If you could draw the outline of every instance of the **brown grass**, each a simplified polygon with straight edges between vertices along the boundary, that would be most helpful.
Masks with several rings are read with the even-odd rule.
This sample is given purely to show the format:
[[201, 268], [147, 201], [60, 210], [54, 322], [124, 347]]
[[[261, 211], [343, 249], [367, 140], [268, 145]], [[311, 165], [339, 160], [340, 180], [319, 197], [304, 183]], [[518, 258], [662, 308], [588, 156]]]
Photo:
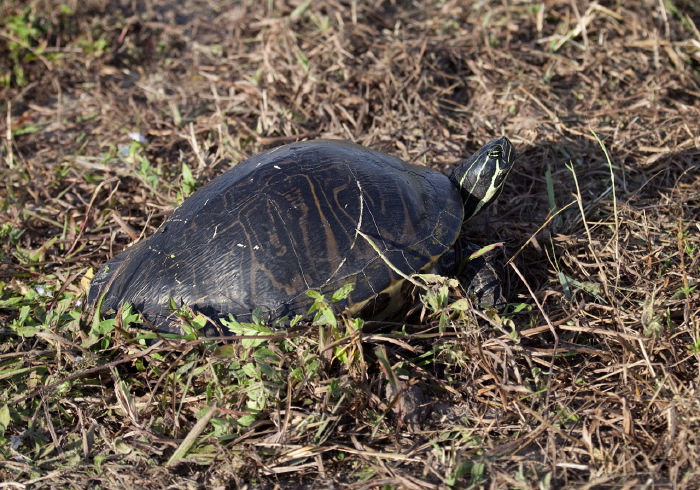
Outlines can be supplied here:
[[[540, 2], [381, 1], [253, 2], [160, 2], [71, 2], [63, 13], [50, 1], [0, 3], [0, 96], [2, 147], [0, 303], [0, 440], [0, 485], [9, 488], [60, 487], [219, 487], [482, 488], [700, 488], [700, 176], [700, 7], [693, 1], [596, 2], [547, 0]], [[428, 316], [407, 335], [398, 327], [360, 334], [351, 330], [312, 327], [296, 336], [277, 335], [265, 352], [235, 344], [214, 354], [206, 344], [142, 350], [117, 330], [94, 344], [88, 317], [41, 321], [60, 308], [65, 315], [84, 294], [86, 274], [141, 236], [151, 234], [183, 197], [182, 166], [185, 162], [201, 184], [250, 155], [279, 144], [314, 137], [344, 138], [446, 171], [458, 160], [499, 134], [507, 134], [519, 150], [519, 164], [483, 227], [473, 232], [483, 243], [505, 241], [506, 277], [512, 300], [525, 306], [521, 312], [502, 319], [456, 310], [444, 331], [437, 330], [440, 315]], [[413, 396], [431, 412], [415, 425], [409, 418]], [[146, 136], [149, 144], [126, 153], [132, 131]], [[246, 364], [261, 378], [242, 389]], [[386, 386], [394, 374], [405, 395], [397, 398]], [[18, 327], [26, 304], [35, 330]], [[254, 405], [257, 389], [275, 395]], [[54, 295], [36, 299], [37, 284]], [[19, 25], [38, 29], [25, 37]]]

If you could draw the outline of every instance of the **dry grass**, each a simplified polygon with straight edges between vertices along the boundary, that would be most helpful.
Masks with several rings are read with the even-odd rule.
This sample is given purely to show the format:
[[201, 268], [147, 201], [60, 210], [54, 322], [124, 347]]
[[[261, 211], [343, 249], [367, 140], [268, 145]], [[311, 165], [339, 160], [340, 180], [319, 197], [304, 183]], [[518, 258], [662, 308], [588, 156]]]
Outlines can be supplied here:
[[[0, 132], [3, 136], [0, 199], [0, 479], [3, 487], [220, 487], [483, 488], [700, 488], [700, 176], [700, 8], [692, 1], [597, 2], [546, 0], [542, 2], [376, 1], [259, 2], [149, 1], [132, 11], [132, 2], [67, 2], [62, 10], [49, 0], [0, 3]], [[403, 333], [401, 326], [362, 334], [341, 318], [339, 327], [314, 327], [258, 345], [238, 344], [222, 347], [196, 342], [162, 349], [142, 347], [123, 329], [103, 329], [80, 309], [87, 273], [143, 235], [151, 234], [190, 189], [182, 165], [186, 164], [200, 184], [248, 156], [280, 143], [321, 136], [344, 138], [443, 170], [499, 134], [508, 134], [519, 150], [519, 162], [500, 200], [492, 207], [482, 242], [504, 241], [510, 297], [524, 309], [504, 319], [444, 308]], [[431, 407], [428, 417], [415, 419], [411, 401]], [[127, 133], [141, 133], [149, 143], [136, 145]]]

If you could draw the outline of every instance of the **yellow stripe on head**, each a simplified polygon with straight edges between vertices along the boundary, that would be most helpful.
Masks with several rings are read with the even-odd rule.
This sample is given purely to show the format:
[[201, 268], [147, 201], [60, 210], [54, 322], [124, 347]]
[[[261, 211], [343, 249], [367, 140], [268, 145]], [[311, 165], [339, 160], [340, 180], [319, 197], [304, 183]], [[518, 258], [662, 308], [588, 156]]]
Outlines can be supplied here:
[[487, 144], [479, 150], [470, 158], [457, 167], [449, 178], [458, 186], [464, 202], [465, 221], [476, 215], [497, 198], [501, 191], [506, 178], [514, 163], [514, 150], [512, 145], [506, 137], [502, 137]]

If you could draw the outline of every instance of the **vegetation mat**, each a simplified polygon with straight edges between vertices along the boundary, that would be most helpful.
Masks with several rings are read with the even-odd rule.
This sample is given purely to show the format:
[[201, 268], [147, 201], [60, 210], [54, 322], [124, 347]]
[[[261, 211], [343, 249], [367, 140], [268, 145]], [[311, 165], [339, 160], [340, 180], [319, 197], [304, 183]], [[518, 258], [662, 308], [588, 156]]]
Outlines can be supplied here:
[[[695, 0], [377, 1], [89, 1], [11, 0], [0, 3], [0, 387], [0, 487], [5, 488], [557, 488], [700, 488], [700, 88], [700, 8]], [[114, 319], [102, 319], [84, 307], [89, 280], [103, 262], [154, 231], [193, 190], [247, 157], [283, 143], [319, 137], [347, 139], [445, 172], [489, 140], [507, 134], [518, 150], [518, 162], [500, 199], [466, 232], [482, 246], [494, 242], [511, 305], [503, 314], [472, 308], [463, 291], [447, 280], [417, 292], [414, 313], [395, 323], [377, 325], [330, 314], [325, 302], [316, 320], [287, 331], [242, 324], [237, 341], [225, 343], [197, 338], [198, 317], [182, 312], [183, 324], [192, 326], [184, 341], [149, 342], [138, 315], [126, 308]]]

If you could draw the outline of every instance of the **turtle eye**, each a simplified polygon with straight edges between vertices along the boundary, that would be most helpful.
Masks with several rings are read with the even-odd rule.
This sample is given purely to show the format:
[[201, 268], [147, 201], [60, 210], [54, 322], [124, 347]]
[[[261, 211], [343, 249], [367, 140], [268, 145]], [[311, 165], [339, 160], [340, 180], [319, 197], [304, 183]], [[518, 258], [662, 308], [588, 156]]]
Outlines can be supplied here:
[[492, 159], [499, 160], [503, 157], [503, 152], [502, 147], [498, 146], [489, 151], [489, 158]]

